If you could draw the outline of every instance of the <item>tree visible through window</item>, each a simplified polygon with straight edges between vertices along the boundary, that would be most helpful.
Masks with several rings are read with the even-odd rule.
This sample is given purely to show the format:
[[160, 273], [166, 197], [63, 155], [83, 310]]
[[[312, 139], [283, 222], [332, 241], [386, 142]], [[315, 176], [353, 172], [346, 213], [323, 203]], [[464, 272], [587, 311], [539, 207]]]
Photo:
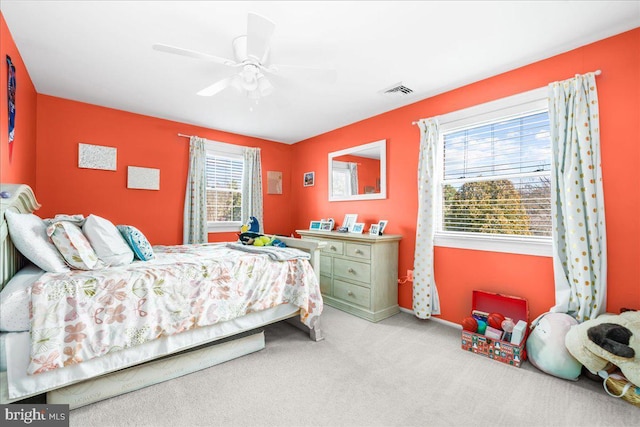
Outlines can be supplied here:
[[442, 231], [519, 235], [524, 236], [551, 236], [550, 197], [550, 139], [548, 113], [544, 111], [454, 131], [443, 133]]
[[242, 198], [242, 188], [243, 162], [242, 158], [235, 158], [213, 155], [208, 155], [206, 163], [207, 199], [207, 222], [240, 222], [242, 219], [241, 204]]

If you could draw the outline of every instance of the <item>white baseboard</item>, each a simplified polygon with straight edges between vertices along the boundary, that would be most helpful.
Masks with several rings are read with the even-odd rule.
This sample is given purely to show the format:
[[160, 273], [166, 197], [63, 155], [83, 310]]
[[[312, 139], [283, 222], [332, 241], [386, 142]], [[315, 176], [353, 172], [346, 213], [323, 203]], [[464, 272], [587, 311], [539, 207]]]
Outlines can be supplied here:
[[[462, 326], [459, 324], [433, 316], [429, 319], [438, 323], [461, 330]], [[403, 307], [400, 307], [400, 311], [413, 315], [414, 315], [414, 311]]]

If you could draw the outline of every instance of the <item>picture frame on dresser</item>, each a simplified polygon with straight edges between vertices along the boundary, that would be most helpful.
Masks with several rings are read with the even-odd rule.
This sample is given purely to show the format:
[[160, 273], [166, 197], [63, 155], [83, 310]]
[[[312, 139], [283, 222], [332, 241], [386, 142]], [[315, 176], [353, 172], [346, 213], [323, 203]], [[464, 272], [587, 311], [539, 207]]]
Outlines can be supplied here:
[[333, 229], [333, 222], [329, 221], [321, 221], [320, 228], [320, 230], [327, 231], [332, 231]]
[[350, 232], [355, 233], [362, 234], [362, 233], [364, 229], [364, 223], [355, 223], [352, 228]]
[[380, 220], [378, 224], [379, 226], [378, 234], [381, 235], [383, 235], [386, 227], [388, 223], [388, 220]]
[[371, 235], [375, 235], [376, 237], [379, 233], [379, 224], [373, 224], [370, 226], [369, 233]]
[[342, 226], [347, 228], [349, 232], [351, 232], [353, 227], [357, 220], [358, 215], [356, 214], [346, 214], [343, 221]]

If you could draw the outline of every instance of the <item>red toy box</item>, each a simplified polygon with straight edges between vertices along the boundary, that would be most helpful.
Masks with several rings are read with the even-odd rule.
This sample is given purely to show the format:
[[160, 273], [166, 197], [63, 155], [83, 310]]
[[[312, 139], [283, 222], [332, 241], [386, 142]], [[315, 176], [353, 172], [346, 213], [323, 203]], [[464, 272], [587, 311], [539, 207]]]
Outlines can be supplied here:
[[521, 363], [526, 360], [526, 352], [525, 345], [528, 332], [529, 313], [527, 301], [523, 298], [501, 295], [495, 293], [473, 290], [472, 303], [472, 310], [477, 310], [488, 313], [501, 313], [506, 317], [511, 318], [516, 325], [520, 319], [528, 323], [524, 337], [519, 345], [513, 344], [508, 341], [493, 339], [479, 333], [475, 333], [465, 330], [462, 331], [462, 349], [520, 368]]

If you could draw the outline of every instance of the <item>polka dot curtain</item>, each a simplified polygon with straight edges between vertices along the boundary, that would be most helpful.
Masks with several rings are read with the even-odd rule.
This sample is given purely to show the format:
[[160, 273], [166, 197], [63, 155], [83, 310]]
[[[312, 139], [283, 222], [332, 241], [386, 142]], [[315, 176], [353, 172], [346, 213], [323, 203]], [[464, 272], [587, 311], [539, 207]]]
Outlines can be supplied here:
[[208, 241], [206, 203], [206, 179], [205, 175], [206, 153], [204, 144], [205, 140], [195, 136], [190, 137], [190, 161], [186, 189], [184, 209], [183, 240], [183, 244], [204, 243]]
[[556, 295], [556, 304], [550, 311], [568, 313], [581, 322], [592, 319], [606, 310], [606, 288], [607, 268], [604, 202], [601, 166], [598, 103], [595, 74], [589, 73], [564, 81], [551, 83], [548, 87], [549, 92], [549, 110], [552, 146], [552, 193], [553, 255]]
[[418, 318], [427, 319], [433, 314], [440, 314], [440, 307], [437, 289], [434, 278], [434, 238], [437, 200], [436, 200], [438, 184], [436, 165], [439, 134], [438, 123], [436, 119], [423, 119], [418, 122], [421, 134], [418, 173], [418, 195], [419, 199], [416, 234], [416, 242], [414, 264], [413, 311]]

